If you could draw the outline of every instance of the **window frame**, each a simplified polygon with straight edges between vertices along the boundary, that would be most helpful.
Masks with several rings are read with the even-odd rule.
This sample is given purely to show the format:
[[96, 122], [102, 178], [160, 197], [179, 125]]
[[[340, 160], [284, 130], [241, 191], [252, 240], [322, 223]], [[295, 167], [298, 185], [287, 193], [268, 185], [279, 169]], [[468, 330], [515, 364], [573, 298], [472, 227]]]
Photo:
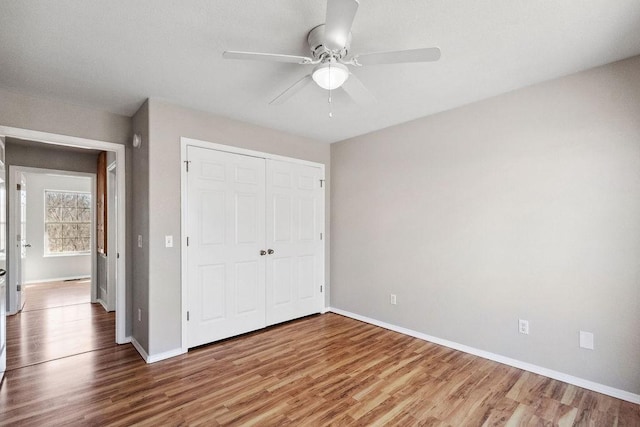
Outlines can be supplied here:
[[[45, 188], [43, 191], [43, 246], [43, 257], [58, 257], [81, 256], [87, 256], [92, 254], [93, 236], [92, 230], [93, 224], [93, 195], [91, 191], [69, 190], [62, 190]], [[47, 229], [47, 225], [51, 223], [56, 224], [64, 224], [64, 222], [47, 221], [48, 206], [47, 199], [47, 193], [80, 194], [85, 195], [89, 197], [89, 219], [85, 222], [78, 221], [74, 222], [67, 222], [73, 224], [85, 224], [89, 226], [89, 232], [87, 237], [89, 238], [89, 245], [86, 251], [74, 251], [52, 252], [49, 251], [49, 237]], [[75, 209], [78, 210], [77, 203]]]

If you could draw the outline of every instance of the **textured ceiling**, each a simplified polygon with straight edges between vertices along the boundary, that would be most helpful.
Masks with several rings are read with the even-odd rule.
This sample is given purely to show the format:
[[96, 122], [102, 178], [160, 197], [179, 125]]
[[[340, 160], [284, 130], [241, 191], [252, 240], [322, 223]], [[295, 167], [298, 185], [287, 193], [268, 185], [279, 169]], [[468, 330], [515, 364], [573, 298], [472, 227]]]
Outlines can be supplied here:
[[327, 93], [312, 83], [282, 106], [268, 106], [268, 102], [299, 78], [310, 72], [311, 66], [221, 59], [223, 50], [240, 50], [307, 55], [306, 35], [310, 29], [324, 21], [325, 4], [324, 0], [197, 0], [179, 1], [157, 0], [55, 0], [0, 0], [0, 87], [131, 116], [147, 96], [331, 143], [543, 81], [640, 54], [640, 0], [418, 0], [382, 1], [362, 0], [353, 27], [352, 53], [440, 46], [443, 58], [435, 63], [369, 66], [352, 70], [377, 98], [377, 102], [360, 107], [339, 90], [333, 96], [333, 118], [328, 117]]

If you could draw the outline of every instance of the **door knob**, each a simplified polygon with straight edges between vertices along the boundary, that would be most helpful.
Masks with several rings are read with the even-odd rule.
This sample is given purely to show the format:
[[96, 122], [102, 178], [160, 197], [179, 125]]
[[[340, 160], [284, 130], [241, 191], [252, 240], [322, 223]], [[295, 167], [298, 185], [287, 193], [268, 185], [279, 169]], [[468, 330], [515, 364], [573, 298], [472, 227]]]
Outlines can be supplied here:
[[270, 254], [274, 254], [275, 251], [272, 249], [268, 249], [267, 253]]
[[264, 250], [260, 250], [260, 255], [262, 256], [264, 256], [268, 253]]

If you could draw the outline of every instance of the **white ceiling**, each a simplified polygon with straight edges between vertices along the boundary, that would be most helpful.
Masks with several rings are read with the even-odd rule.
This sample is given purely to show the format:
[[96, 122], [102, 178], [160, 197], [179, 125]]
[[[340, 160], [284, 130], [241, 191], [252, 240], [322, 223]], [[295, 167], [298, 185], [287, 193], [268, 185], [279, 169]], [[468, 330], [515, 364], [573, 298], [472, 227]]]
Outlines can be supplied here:
[[325, 0], [135, 0], [31, 0], [0, 0], [0, 87], [132, 116], [147, 96], [330, 143], [431, 114], [539, 82], [640, 54], [640, 0], [362, 0], [353, 27], [352, 53], [440, 46], [443, 58], [437, 63], [370, 66], [353, 71], [378, 99], [376, 103], [359, 107], [338, 90], [333, 99], [333, 118], [328, 117], [327, 93], [312, 83], [282, 106], [268, 106], [268, 102], [299, 78], [309, 73], [312, 66], [221, 59], [223, 50], [244, 50], [309, 56], [306, 36], [309, 30], [324, 21]]

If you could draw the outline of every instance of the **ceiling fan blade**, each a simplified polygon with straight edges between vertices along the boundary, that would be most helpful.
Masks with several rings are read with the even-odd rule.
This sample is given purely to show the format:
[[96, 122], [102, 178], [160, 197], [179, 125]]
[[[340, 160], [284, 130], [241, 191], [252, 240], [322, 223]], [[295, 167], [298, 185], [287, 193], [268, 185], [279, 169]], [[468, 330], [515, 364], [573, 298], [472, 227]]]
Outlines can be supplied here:
[[269, 105], [279, 105], [283, 103], [297, 93], [309, 83], [312, 81], [312, 77], [310, 73], [297, 81], [292, 85], [271, 101], [270, 100]]
[[341, 86], [348, 95], [359, 105], [366, 106], [376, 102], [376, 100], [374, 96], [354, 74], [350, 72], [349, 78], [345, 81], [343, 85]]
[[308, 57], [291, 55], [277, 54], [266, 53], [231, 51], [225, 51], [222, 56], [226, 59], [255, 60], [263, 61], [278, 62], [302, 64], [306, 64], [312, 62], [312, 59]]
[[421, 62], [430, 62], [439, 60], [441, 55], [440, 49], [436, 47], [426, 48], [407, 50], [384, 52], [373, 53], [358, 55], [354, 57], [358, 64], [363, 65], [391, 64], [398, 63]]
[[328, 0], [325, 23], [325, 46], [331, 50], [340, 50], [344, 48], [348, 40], [352, 24], [359, 5], [358, 0]]

